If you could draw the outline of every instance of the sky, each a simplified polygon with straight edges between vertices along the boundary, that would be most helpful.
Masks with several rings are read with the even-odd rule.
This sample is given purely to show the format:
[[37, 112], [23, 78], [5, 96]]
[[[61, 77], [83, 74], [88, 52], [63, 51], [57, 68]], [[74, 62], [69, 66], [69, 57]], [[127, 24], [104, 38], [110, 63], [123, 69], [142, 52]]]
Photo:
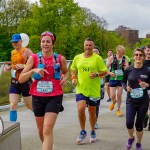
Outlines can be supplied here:
[[[74, 2], [78, 3], [79, 6], [88, 8], [94, 13], [101, 18], [103, 17], [107, 22], [108, 24], [107, 30], [115, 30], [118, 26], [122, 25], [128, 27], [132, 29], [139, 30], [139, 37], [142, 38], [146, 37], [146, 33], [150, 33], [150, 21], [148, 20], [150, 15], [150, 0], [74, 0]], [[29, 0], [32, 1], [39, 1], [37, 0]]]

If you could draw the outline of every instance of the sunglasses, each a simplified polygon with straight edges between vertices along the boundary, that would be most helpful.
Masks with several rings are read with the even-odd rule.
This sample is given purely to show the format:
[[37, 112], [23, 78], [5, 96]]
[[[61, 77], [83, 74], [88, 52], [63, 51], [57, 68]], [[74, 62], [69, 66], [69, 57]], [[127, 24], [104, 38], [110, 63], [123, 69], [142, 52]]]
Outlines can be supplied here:
[[46, 36], [50, 36], [53, 42], [55, 39], [55, 38], [53, 34], [53, 33], [46, 31], [47, 32], [43, 32], [41, 35], [41, 37]]
[[142, 54], [134, 54], [134, 56], [138, 56], [142, 57], [144, 55]]
[[45, 31], [47, 32], [43, 32], [41, 35], [41, 36], [46, 35], [54, 36], [53, 35], [51, 32]]

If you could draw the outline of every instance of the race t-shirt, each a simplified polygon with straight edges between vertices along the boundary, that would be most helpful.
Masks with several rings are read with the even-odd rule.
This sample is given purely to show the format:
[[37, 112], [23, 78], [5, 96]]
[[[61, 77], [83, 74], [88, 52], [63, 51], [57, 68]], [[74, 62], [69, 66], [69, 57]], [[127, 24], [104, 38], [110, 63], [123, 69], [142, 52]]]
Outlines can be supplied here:
[[98, 72], [102, 71], [107, 72], [107, 68], [102, 58], [98, 55], [93, 53], [93, 55], [91, 57], [87, 58], [84, 57], [83, 52], [82, 54], [75, 56], [75, 57], [71, 66], [71, 69], [77, 72], [77, 80], [78, 80], [76, 88], [76, 93], [78, 94], [82, 93], [84, 96], [89, 97], [99, 98], [100, 96], [100, 78], [98, 77], [93, 78], [95, 79], [91, 79], [89, 76], [91, 72]]
[[138, 103], [144, 102], [149, 100], [147, 92], [148, 88], [141, 88], [139, 82], [141, 82], [142, 81], [147, 83], [150, 84], [150, 68], [149, 70], [147, 66], [145, 66], [141, 67], [143, 68], [135, 68], [132, 66], [131, 66], [125, 70], [124, 75], [122, 82], [122, 83], [126, 85], [128, 83], [132, 89], [132, 91], [127, 93], [127, 102], [132, 102], [136, 103], [140, 102]]
[[[117, 68], [115, 71], [113, 64], [111, 68], [111, 72], [113, 72], [116, 76], [117, 77], [110, 76], [110, 80], [122, 80], [123, 78], [123, 71], [122, 67], [123, 69], [122, 64], [122, 59], [120, 60], [116, 60], [117, 62]], [[113, 61], [112, 64], [114, 63]]]
[[144, 60], [143, 65], [147, 66], [150, 70], [150, 60]]

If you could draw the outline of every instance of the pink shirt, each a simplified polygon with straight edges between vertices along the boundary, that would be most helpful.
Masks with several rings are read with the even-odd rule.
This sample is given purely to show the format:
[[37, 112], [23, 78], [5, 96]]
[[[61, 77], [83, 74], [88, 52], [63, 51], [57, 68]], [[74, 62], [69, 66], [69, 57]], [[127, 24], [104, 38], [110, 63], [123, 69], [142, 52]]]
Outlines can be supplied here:
[[[46, 97], [49, 96], [53, 96], [62, 95], [63, 93], [63, 92], [62, 88], [60, 84], [60, 80], [58, 80], [54, 79], [54, 65], [55, 60], [53, 56], [49, 57], [44, 58], [45, 68], [49, 73], [50, 74], [45, 73], [44, 76], [45, 77], [39, 80], [34, 80], [32, 84], [31, 83], [30, 92], [31, 95], [39, 96], [43, 97], [42, 96]], [[38, 81], [50, 81], [53, 87], [53, 90], [52, 91], [48, 93], [38, 92], [37, 87]], [[36, 54], [32, 54], [32, 56], [34, 60], [34, 67], [32, 68], [37, 68], [38, 64], [38, 55]], [[58, 60], [60, 64], [61, 67], [61, 56], [59, 53], [58, 58]]]

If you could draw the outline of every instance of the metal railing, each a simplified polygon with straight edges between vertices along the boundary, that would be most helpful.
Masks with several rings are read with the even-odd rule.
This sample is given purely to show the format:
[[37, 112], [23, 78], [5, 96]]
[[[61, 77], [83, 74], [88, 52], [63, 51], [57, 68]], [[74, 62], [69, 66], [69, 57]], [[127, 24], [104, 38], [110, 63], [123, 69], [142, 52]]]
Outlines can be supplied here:
[[[1, 107], [4, 103], [5, 104], [9, 103], [9, 89], [11, 76], [10, 71], [8, 72], [4, 72], [4, 67], [6, 64], [6, 62], [0, 62], [0, 105]], [[71, 91], [71, 94], [74, 90], [74, 88], [70, 83], [70, 79], [69, 77], [67, 86], [62, 87], [64, 88], [64, 92], [66, 93], [70, 93]], [[67, 66], [69, 70], [70, 67], [70, 63], [71, 65], [72, 60], [67, 60]], [[11, 63], [12, 62], [8, 62], [9, 66]]]

